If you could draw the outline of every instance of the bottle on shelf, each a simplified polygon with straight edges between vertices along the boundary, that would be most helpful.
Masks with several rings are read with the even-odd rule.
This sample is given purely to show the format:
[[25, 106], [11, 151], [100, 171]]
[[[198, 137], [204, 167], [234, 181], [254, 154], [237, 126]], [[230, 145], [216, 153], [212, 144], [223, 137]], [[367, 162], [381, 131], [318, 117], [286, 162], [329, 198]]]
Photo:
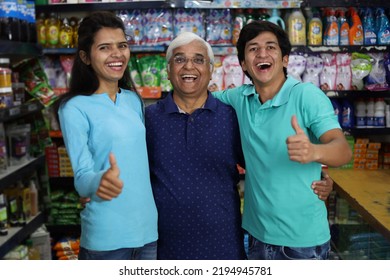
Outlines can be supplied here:
[[12, 71], [10, 68], [10, 59], [6, 57], [2, 58], [0, 58], [0, 87], [11, 87], [12, 85]]
[[46, 22], [46, 17], [44, 13], [40, 13], [36, 21], [37, 39], [38, 44], [39, 44], [42, 46], [46, 46], [47, 41], [46, 38], [46, 25], [45, 20]]
[[27, 221], [27, 217], [26, 213], [27, 211], [26, 207], [26, 203], [24, 199], [23, 190], [25, 188], [23, 182], [19, 180], [18, 182], [17, 180], [16, 186], [18, 194], [17, 198], [18, 214], [18, 225], [21, 226], [22, 226], [26, 225]]
[[355, 126], [358, 128], [365, 128], [367, 124], [367, 107], [365, 102], [363, 99], [359, 99], [356, 103], [355, 118]]
[[322, 45], [323, 41], [323, 27], [319, 12], [317, 9], [313, 9], [312, 16], [309, 21], [308, 24], [308, 31], [307, 29], [308, 35], [307, 33], [308, 44], [313, 46], [318, 45]]
[[335, 115], [337, 116], [338, 121], [341, 126], [342, 123], [342, 107], [340, 103], [336, 100], [335, 99], [331, 99], [331, 102], [333, 106]]
[[350, 101], [346, 99], [344, 99], [342, 103], [342, 121], [341, 126], [344, 128], [350, 128], [354, 127], [354, 109]]
[[26, 17], [28, 25], [28, 40], [26, 40], [30, 43], [37, 43], [37, 32], [36, 27], [35, 8], [35, 2], [30, 0], [27, 0], [26, 2], [27, 11], [27, 15]]
[[279, 16], [278, 9], [274, 8], [271, 13], [271, 18], [270, 16], [267, 20], [274, 23], [278, 25], [283, 29], [285, 30], [286, 29], [285, 24], [282, 18]]
[[38, 199], [38, 192], [34, 179], [31, 179], [30, 182], [29, 186], [30, 204], [30, 212], [31, 216], [33, 216], [37, 215], [39, 210]]
[[349, 32], [350, 28], [349, 24], [345, 15], [345, 10], [341, 8], [337, 10], [336, 13], [338, 16], [339, 36], [339, 45], [344, 46], [348, 46], [349, 44]]
[[5, 108], [13, 106], [13, 100], [12, 81], [12, 71], [10, 68], [10, 59], [8, 58], [0, 58], [0, 108]]
[[49, 18], [45, 21], [46, 25], [46, 47], [51, 48], [57, 48], [59, 43], [59, 36], [60, 22], [57, 17], [55, 13], [50, 13], [50, 14]]
[[258, 11], [259, 15], [258, 16], [258, 20], [265, 21], [267, 21], [270, 17], [270, 16], [267, 11], [267, 9], [259, 9]]
[[8, 41], [20, 41], [20, 22], [19, 15], [18, 6], [16, 2], [8, 4], [4, 1], [0, 1], [3, 2], [7, 9], [2, 9], [0, 15], [0, 39]]
[[361, 20], [355, 8], [351, 7], [350, 6], [349, 11], [349, 12], [351, 19], [352, 25], [351, 23], [349, 34], [349, 43], [351, 46], [354, 45], [363, 45], [364, 37], [364, 32]]
[[374, 126], [378, 128], [383, 128], [386, 126], [385, 119], [385, 109], [386, 104], [384, 100], [384, 98], [377, 98], [375, 101], [374, 108], [375, 112], [374, 113]]
[[363, 21], [364, 39], [364, 45], [376, 45], [377, 43], [377, 37], [375, 29], [375, 24], [372, 10], [370, 7], [366, 7], [364, 13]]
[[0, 196], [0, 236], [3, 236], [8, 234], [8, 221], [7, 210], [7, 206], [5, 202], [5, 198], [4, 194], [1, 193]]
[[390, 45], [390, 36], [387, 35], [390, 33], [390, 23], [388, 17], [387, 17], [383, 8], [378, 8], [377, 11], [377, 17], [375, 27], [376, 25], [377, 31], [377, 39], [378, 45]]
[[373, 128], [375, 124], [374, 120], [375, 110], [375, 105], [374, 98], [370, 98], [368, 102], [367, 103], [367, 123], [366, 121], [367, 128]]
[[78, 28], [82, 20], [82, 19], [77, 18], [75, 17], [71, 17], [69, 23], [73, 30], [73, 46], [76, 48], [78, 45]]
[[253, 9], [249, 8], [251, 9], [246, 9], [246, 13], [245, 11], [246, 17], [246, 22], [247, 24], [256, 19], [254, 16], [254, 12]]
[[18, 16], [19, 20], [20, 28], [20, 36], [19, 41], [26, 42], [28, 42], [29, 38], [29, 25], [27, 20], [27, 16], [26, 9], [27, 11], [26, 1], [17, 1]]
[[339, 44], [339, 28], [336, 16], [335, 15], [335, 10], [331, 8], [330, 7], [327, 11], [327, 22], [324, 34], [324, 45], [334, 46], [338, 46]]
[[301, 10], [297, 8], [293, 10], [288, 19], [288, 34], [291, 44], [291, 45], [295, 46], [300, 45], [306, 45], [306, 20]]
[[73, 28], [70, 26], [67, 18], [64, 18], [60, 29], [59, 38], [59, 47], [64, 48], [72, 48], [73, 46], [73, 39], [74, 37], [73, 32]]

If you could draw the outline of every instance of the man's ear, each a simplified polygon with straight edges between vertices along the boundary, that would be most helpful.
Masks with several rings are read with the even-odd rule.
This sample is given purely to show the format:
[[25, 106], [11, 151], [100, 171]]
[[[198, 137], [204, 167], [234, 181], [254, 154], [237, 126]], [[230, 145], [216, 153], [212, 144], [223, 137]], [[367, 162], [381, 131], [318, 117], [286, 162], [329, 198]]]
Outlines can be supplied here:
[[282, 58], [282, 62], [283, 66], [287, 68], [289, 60], [289, 56], [287, 55], [286, 55]]
[[167, 79], [170, 80], [170, 64], [168, 63], [166, 67], [167, 73]]
[[79, 53], [79, 56], [80, 58], [83, 62], [84, 63], [87, 65], [91, 64], [90, 63], [89, 58], [87, 56], [86, 52], [81, 50]]
[[211, 73], [210, 80], [211, 81], [213, 77], [212, 76], [213, 72], [214, 74], [215, 64], [212, 64], [210, 68], [212, 69], [210, 69]]

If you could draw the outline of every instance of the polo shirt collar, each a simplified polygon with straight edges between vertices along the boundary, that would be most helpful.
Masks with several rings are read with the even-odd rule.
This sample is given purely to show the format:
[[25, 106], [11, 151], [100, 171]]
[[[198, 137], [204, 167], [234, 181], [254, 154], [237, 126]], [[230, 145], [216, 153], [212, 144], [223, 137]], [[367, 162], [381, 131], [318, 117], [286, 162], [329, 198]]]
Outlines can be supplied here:
[[[164, 105], [165, 111], [165, 113], [169, 114], [170, 113], [178, 113], [179, 111], [178, 107], [174, 101], [173, 98], [173, 91], [172, 91], [161, 101]], [[212, 96], [208, 90], [208, 97], [202, 109], [206, 109], [212, 111], [216, 111], [217, 109], [217, 99]]]
[[[285, 82], [280, 90], [274, 97], [270, 102], [269, 106], [276, 106], [274, 107], [280, 106], [288, 102], [290, 94], [292, 89], [295, 85], [300, 83], [299, 81], [291, 77], [287, 77], [286, 81]], [[253, 86], [244, 91], [243, 94], [247, 96], [254, 95], [259, 95], [256, 91], [255, 86]]]

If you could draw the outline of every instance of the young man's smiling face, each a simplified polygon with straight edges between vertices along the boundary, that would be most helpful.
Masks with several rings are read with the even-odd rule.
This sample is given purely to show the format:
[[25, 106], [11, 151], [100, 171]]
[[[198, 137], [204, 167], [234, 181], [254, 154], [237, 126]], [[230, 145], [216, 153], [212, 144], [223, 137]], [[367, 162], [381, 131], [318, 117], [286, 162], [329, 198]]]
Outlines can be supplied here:
[[241, 62], [242, 67], [244, 71], [247, 71], [252, 78], [254, 84], [260, 86], [265, 86], [280, 82], [285, 80], [285, 76], [283, 71], [283, 67], [287, 68], [288, 62], [288, 56], [286, 55], [282, 58], [282, 52], [277, 39], [276, 35], [271, 32], [266, 31], [261, 33], [256, 37], [246, 43], [245, 50], [245, 60]]

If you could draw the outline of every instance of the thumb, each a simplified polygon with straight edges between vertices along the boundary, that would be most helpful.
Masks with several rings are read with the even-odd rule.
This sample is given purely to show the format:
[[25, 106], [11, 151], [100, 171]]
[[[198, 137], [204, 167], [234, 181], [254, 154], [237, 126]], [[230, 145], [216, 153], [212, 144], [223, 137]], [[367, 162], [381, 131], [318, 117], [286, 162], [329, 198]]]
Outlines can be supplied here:
[[304, 134], [304, 132], [300, 127], [298, 123], [297, 118], [294, 114], [291, 119], [291, 124], [297, 135], [302, 134]]
[[115, 171], [119, 172], [119, 169], [117, 165], [116, 159], [113, 153], [110, 153], [109, 156], [110, 169], [113, 171]]

